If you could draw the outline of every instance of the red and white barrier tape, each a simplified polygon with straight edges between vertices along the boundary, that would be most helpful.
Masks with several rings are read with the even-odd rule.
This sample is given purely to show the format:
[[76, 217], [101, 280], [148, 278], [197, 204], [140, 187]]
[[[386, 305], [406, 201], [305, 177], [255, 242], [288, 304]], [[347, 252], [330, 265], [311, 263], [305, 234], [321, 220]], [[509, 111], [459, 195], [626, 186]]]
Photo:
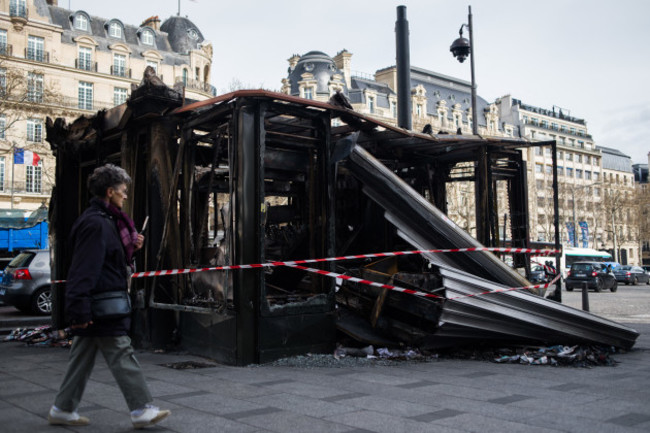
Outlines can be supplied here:
[[328, 271], [296, 265], [286, 265], [289, 267], [295, 268], [325, 276], [344, 280], [363, 284], [382, 288], [423, 297], [446, 299], [443, 297], [432, 294], [387, 284], [384, 284], [372, 281], [350, 276]]
[[201, 272], [224, 270], [250, 269], [281, 266], [289, 266], [313, 263], [338, 261], [369, 258], [379, 258], [428, 253], [446, 253], [469, 252], [483, 251], [509, 253], [530, 253], [544, 255], [556, 254], [557, 250], [539, 249], [511, 248], [481, 247], [473, 247], [471, 248], [440, 249], [401, 251], [366, 254], [300, 260], [292, 261], [278, 261], [259, 264], [235, 265], [230, 265], [210, 267], [166, 270], [137, 272], [133, 274], [131, 278], [139, 278], [156, 276], [173, 275]]
[[379, 283], [372, 281], [350, 276], [328, 271], [296, 265], [286, 265], [290, 267], [325, 276], [363, 284], [409, 294], [422, 297], [442, 299], [443, 300], [453, 300], [490, 294], [529, 289], [547, 288], [554, 283], [560, 278], [559, 273], [554, 279], [547, 283], [538, 285], [499, 289], [461, 296], [451, 298], [447, 298], [429, 293], [404, 288], [392, 285]]

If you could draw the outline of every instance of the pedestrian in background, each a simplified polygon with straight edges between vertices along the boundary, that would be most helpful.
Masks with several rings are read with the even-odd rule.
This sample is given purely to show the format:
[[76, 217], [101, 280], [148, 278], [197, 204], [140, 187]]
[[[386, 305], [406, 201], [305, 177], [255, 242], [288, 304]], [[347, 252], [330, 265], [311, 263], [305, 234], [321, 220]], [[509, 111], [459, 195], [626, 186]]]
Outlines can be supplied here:
[[144, 237], [136, 231], [133, 221], [121, 210], [127, 195], [127, 188], [131, 181], [125, 170], [110, 163], [95, 169], [88, 179], [88, 189], [93, 196], [89, 206], [73, 225], [70, 237], [72, 260], [66, 283], [65, 311], [74, 335], [67, 369], [62, 384], [48, 415], [48, 422], [53, 425], [72, 425], [79, 426], [89, 424], [89, 419], [78, 414], [77, 409], [94, 365], [97, 352], [101, 352], [121, 391], [131, 412], [131, 420], [135, 428], [150, 426], [166, 418], [171, 413], [151, 405], [152, 398], [139, 364], [136, 360], [128, 333], [130, 326], [130, 315], [100, 319], [93, 316], [91, 308], [92, 297], [109, 292], [127, 292], [130, 270], [133, 266], [133, 253], [143, 247]]

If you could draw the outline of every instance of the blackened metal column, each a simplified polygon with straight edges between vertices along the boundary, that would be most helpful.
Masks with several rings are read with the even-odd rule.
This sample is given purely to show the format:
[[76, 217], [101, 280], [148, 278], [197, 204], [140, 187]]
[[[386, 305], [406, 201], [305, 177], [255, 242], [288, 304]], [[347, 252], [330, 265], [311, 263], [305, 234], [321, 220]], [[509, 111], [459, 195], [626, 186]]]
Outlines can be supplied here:
[[[238, 105], [236, 109], [236, 135], [232, 179], [232, 205], [234, 212], [234, 263], [239, 264], [260, 263], [261, 251], [260, 245], [263, 240], [260, 215], [262, 202], [260, 184], [262, 165], [260, 148], [264, 145], [265, 135], [263, 124], [263, 111], [259, 103], [249, 105]], [[236, 316], [236, 361], [239, 366], [258, 362], [259, 353], [258, 334], [261, 288], [261, 272], [255, 269], [237, 270], [233, 279]]]

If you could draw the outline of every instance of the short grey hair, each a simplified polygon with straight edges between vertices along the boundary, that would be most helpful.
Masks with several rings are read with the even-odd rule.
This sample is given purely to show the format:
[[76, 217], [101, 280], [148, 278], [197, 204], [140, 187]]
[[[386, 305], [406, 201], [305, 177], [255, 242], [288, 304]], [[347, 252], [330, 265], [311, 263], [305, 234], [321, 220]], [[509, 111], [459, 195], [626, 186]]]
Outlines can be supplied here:
[[89, 177], [87, 184], [88, 189], [92, 195], [102, 198], [106, 196], [108, 188], [112, 187], [114, 188], [121, 184], [131, 184], [131, 178], [123, 168], [111, 164], [107, 164], [101, 167], [97, 167]]

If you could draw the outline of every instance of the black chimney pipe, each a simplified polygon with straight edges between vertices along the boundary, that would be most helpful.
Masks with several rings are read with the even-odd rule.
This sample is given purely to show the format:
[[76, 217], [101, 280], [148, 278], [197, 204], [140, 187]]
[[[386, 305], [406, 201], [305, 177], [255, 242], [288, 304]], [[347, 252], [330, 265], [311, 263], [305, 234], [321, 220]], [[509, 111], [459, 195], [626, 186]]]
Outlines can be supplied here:
[[412, 128], [411, 117], [411, 91], [410, 58], [409, 33], [408, 22], [406, 18], [406, 6], [397, 6], [397, 18], [395, 31], [396, 33], [396, 52], [397, 74], [397, 108], [398, 126], [402, 128], [410, 130]]

